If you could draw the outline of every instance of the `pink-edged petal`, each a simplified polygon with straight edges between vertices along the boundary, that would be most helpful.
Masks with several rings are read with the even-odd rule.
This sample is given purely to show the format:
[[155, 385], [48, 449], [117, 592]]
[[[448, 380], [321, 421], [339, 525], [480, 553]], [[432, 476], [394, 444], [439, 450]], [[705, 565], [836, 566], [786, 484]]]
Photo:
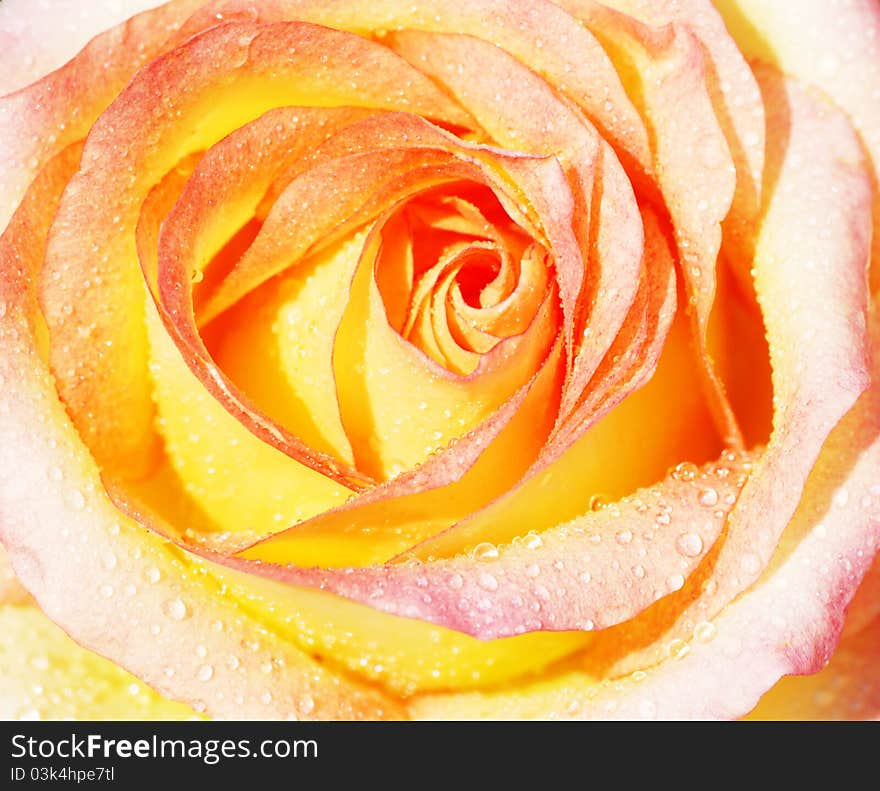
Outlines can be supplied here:
[[695, 577], [647, 636], [637, 621], [625, 633], [613, 634], [604, 648], [608, 663], [620, 671], [654, 663], [662, 653], [661, 642], [680, 638], [694, 621], [710, 619], [719, 609], [757, 580], [769, 561], [790, 518], [826, 437], [869, 384], [866, 314], [871, 195], [869, 179], [855, 135], [845, 118], [831, 105], [768, 68], [757, 71], [769, 115], [771, 147], [767, 158], [774, 181], [764, 187], [768, 200], [756, 246], [755, 283], [769, 338], [775, 402], [773, 433], [729, 519], [729, 525], [709, 574]]
[[[814, 675], [787, 677], [778, 682], [749, 714], [751, 720], [880, 720], [880, 597], [880, 557], [859, 587], [847, 613], [847, 618], [840, 641], [827, 665]], [[872, 620], [863, 621], [869, 612], [874, 615]], [[866, 497], [873, 497], [869, 491]]]
[[[808, 700], [797, 710], [806, 716], [855, 718], [876, 717], [876, 616], [843, 641], [839, 663], [833, 656], [850, 602], [880, 546], [880, 492], [876, 472], [880, 463], [880, 389], [877, 378], [869, 393], [865, 393], [831, 434], [806, 487], [802, 501], [767, 569], [758, 581], [714, 618], [702, 619], [695, 612], [686, 631], [660, 641], [655, 665], [607, 680], [598, 679], [594, 656], [586, 654], [582, 670], [564, 670], [513, 690], [422, 696], [409, 704], [412, 717], [430, 719], [676, 719], [731, 719], [745, 716], [783, 675], [819, 672], [830, 659], [828, 687], [820, 676], [815, 689], [819, 700]], [[852, 609], [876, 612], [876, 582], [869, 577], [866, 600], [856, 599]], [[880, 359], [880, 316], [875, 308], [872, 331], [875, 362]], [[838, 710], [833, 703], [838, 690], [845, 705], [849, 692], [855, 705]]]
[[[458, 122], [467, 121], [459, 109], [427, 79], [387, 49], [351, 34], [300, 22], [271, 24], [222, 24], [191, 39], [140, 71], [89, 131], [80, 167], [65, 190], [50, 233], [40, 287], [41, 303], [51, 339], [49, 355], [59, 391], [78, 428], [101, 463], [135, 476], [149, 467], [153, 411], [147, 367], [147, 348], [141, 304], [144, 283], [136, 264], [135, 228], [142, 204], [151, 188], [185, 155], [208, 147], [236, 128], [276, 106], [288, 104], [350, 105], [405, 109]], [[108, 360], [107, 340], [126, 353]], [[326, 51], [335, 50], [337, 58], [327, 59]]]
[[[820, 87], [832, 101], [847, 113], [867, 151], [874, 175], [875, 189], [880, 177], [880, 5], [874, 0], [780, 0], [773, 2], [758, 0], [713, 0], [732, 35], [746, 57], [774, 65], [804, 83]], [[874, 232], [872, 252], [872, 288], [875, 293], [880, 285], [880, 192], [876, 192], [873, 206]]]
[[[736, 185], [730, 213], [725, 221], [725, 245], [731, 245], [731, 233], [737, 246], [736, 260], [749, 261], [751, 252], [745, 234], [750, 234], [761, 204], [761, 191], [764, 165], [765, 119], [762, 97], [753, 73], [735, 41], [728, 32], [723, 19], [710, 0], [611, 0], [603, 3], [637, 18], [650, 25], [660, 27], [672, 23], [685, 27], [699, 39], [706, 55], [706, 82], [710, 97], [736, 167]], [[747, 266], [741, 274], [748, 275]]]
[[570, 481], [583, 473], [583, 460], [577, 453], [581, 443], [591, 442], [589, 430], [622, 401], [652, 378], [669, 335], [676, 312], [676, 280], [672, 253], [655, 215], [647, 209], [643, 218], [646, 235], [644, 271], [636, 299], [623, 329], [596, 373], [597, 380], [573, 414], [562, 424], [555, 427], [554, 432], [522, 479], [484, 508], [469, 515], [444, 531], [414, 547], [407, 555], [416, 558], [450, 557], [481, 542], [506, 543], [523, 532], [524, 526], [539, 531], [570, 520], [584, 513], [596, 492], [586, 487], [573, 488]]
[[[137, 16], [97, 36], [75, 57], [59, 69], [32, 85], [0, 99], [0, 168], [4, 186], [0, 199], [0, 226], [5, 227], [34, 176], [45, 163], [68, 146], [84, 138], [98, 116], [120, 92], [137, 69], [164, 51], [178, 39], [178, 32], [191, 13], [202, 4], [202, 0], [176, 0]], [[18, 31], [19, 25], [10, 21], [16, 5], [4, 3], [1, 7], [11, 31]], [[7, 63], [3, 71], [15, 74], [17, 69]], [[70, 105], [69, 96], [77, 96], [76, 107]], [[125, 46], [125, 41], [137, 41], [136, 46]], [[102, 13], [95, 11], [95, 20], [102, 18]], [[22, 0], [15, 3], [21, 12]], [[88, 33], [95, 34], [97, 30], [89, 28]], [[47, 33], [40, 29], [41, 39]], [[19, 34], [12, 32], [9, 37], [14, 38]], [[0, 47], [4, 57], [8, 51]], [[207, 24], [217, 24], [215, 19]]]
[[413, 30], [435, 33], [463, 34], [480, 38], [505, 50], [557, 88], [559, 92], [584, 111], [632, 172], [642, 180], [652, 167], [647, 130], [622, 85], [614, 64], [594, 36], [556, 3], [539, 0], [469, 0], [441, 5], [427, 0], [307, 0], [220, 0], [210, 4], [194, 17], [194, 24], [207, 24], [212, 14], [221, 13], [228, 19], [236, 16], [268, 21], [297, 18], [382, 38], [390, 31]]
[[0, 7], [0, 95], [19, 89], [67, 63], [93, 37], [139, 13], [163, 4], [163, 0], [122, 0], [118, 2], [82, 4], [79, 0], [37, 0], [5, 0]]
[[627, 620], [665, 596], [680, 589], [711, 548], [723, 528], [725, 518], [745, 480], [750, 460], [729, 455], [717, 469], [711, 466], [698, 474], [676, 477], [571, 522], [502, 547], [478, 543], [470, 556], [430, 562], [355, 569], [307, 569], [231, 559], [217, 561], [282, 582], [320, 588], [395, 615], [418, 618], [486, 640], [529, 632], [603, 629]]
[[[392, 35], [391, 45], [415, 65], [438, 80], [502, 146], [558, 158], [569, 181], [573, 201], [570, 215], [557, 220], [551, 243], [568, 336], [575, 345], [572, 353], [572, 372], [563, 397], [563, 414], [571, 409], [620, 328], [636, 293], [643, 240], [636, 202], [630, 184], [611, 147], [597, 138], [595, 129], [547, 83], [499, 47], [469, 36], [406, 31]], [[574, 245], [558, 230], [569, 225], [574, 230]], [[576, 330], [584, 334], [573, 339]]]
[[[65, 183], [80, 158], [76, 146], [51, 161], [36, 180], [0, 241], [0, 373], [7, 384], [0, 395], [0, 536], [17, 575], [45, 613], [83, 645], [143, 678], [160, 692], [218, 716], [277, 718], [293, 715], [348, 718], [404, 715], [391, 699], [317, 663], [280, 635], [267, 634], [263, 625], [222, 592], [222, 586], [206, 566], [180, 555], [178, 550], [120, 513], [107, 498], [96, 466], [60, 402], [38, 346], [39, 323], [33, 286], [51, 217]], [[285, 686], [270, 688], [259, 668], [266, 663], [286, 666]]]

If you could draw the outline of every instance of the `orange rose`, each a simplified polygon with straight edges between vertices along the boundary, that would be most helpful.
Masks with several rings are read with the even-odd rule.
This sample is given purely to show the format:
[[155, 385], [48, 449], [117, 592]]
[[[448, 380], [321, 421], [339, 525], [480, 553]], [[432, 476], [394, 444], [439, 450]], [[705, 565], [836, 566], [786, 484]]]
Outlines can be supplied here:
[[[817, 672], [835, 649], [848, 605], [880, 545], [880, 396], [870, 364], [880, 331], [868, 278], [880, 144], [880, 6], [872, 0], [761, 3], [757, 0], [470, 1], [442, 5], [401, 0], [175, 0], [101, 34], [61, 68], [22, 88], [58, 62], [58, 48], [26, 3], [7, 0], [0, 9], [0, 38], [15, 91], [0, 99], [0, 378], [0, 534], [18, 578], [45, 614], [85, 648], [70, 647], [10, 577], [4, 584], [2, 668], [47, 645], [44, 658], [0, 687], [7, 716], [184, 716], [191, 711], [236, 718], [680, 718], [744, 716], [783, 675]], [[856, 710], [837, 708], [835, 666], [815, 678], [812, 708], [788, 708], [787, 681], [767, 696], [766, 716], [878, 716], [878, 598], [872, 581], [854, 609], [838, 663], [852, 679], [874, 675]], [[79, 703], [22, 691], [65, 655], [64, 688], [86, 685]]]

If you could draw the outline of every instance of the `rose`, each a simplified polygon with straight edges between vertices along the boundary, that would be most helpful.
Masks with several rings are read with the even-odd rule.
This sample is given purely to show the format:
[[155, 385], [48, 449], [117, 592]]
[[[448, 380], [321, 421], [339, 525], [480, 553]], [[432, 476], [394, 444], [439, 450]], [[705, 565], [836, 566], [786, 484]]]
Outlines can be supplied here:
[[[801, 8], [796, 22], [747, 3], [702, 4], [480, 3], [423, 15], [417, 5], [267, 2], [171, 3], [97, 39], [62, 70], [4, 99], [3, 371], [3, 538], [19, 576], [49, 616], [77, 639], [173, 698], [215, 715], [276, 717], [733, 716], [744, 714], [781, 675], [818, 670], [835, 646], [844, 611], [877, 548], [876, 391], [870, 388], [867, 268], [876, 155], [876, 4], [851, 2], [826, 25], [827, 8]], [[867, 596], [847, 644], [870, 646], [876, 605]], [[802, 46], [820, 33], [822, 50]]]

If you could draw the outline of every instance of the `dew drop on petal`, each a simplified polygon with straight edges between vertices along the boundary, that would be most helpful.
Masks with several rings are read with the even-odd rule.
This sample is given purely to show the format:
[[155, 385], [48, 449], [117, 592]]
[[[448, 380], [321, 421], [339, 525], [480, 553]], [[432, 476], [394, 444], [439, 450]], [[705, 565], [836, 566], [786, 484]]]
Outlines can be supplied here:
[[163, 611], [166, 616], [176, 621], [181, 621], [187, 618], [189, 613], [186, 605], [180, 598], [177, 598], [166, 601], [163, 605]]
[[701, 490], [698, 496], [698, 500], [700, 504], [706, 507], [714, 507], [718, 502], [718, 493], [714, 488], [708, 487]]
[[616, 539], [619, 544], [627, 544], [632, 541], [633, 535], [631, 531], [627, 529], [619, 532], [616, 536]]
[[674, 639], [666, 646], [667, 655], [675, 659], [683, 659], [690, 651], [690, 647], [684, 640], [678, 639]]
[[696, 465], [691, 462], [681, 462], [672, 470], [672, 477], [678, 480], [686, 481], [690, 481], [694, 479], [698, 473], [698, 469]]
[[676, 542], [676, 548], [681, 554], [687, 557], [695, 557], [699, 556], [703, 548], [703, 542], [700, 536], [695, 533], [683, 533], [678, 538]]
[[529, 533], [523, 540], [523, 544], [526, 548], [534, 550], [540, 548], [543, 544], [543, 539], [535, 533]]
[[694, 638], [698, 641], [703, 643], [710, 642], [714, 637], [716, 632], [716, 628], [714, 624], [705, 620], [697, 625], [694, 630]]
[[491, 574], [485, 573], [480, 575], [479, 582], [480, 586], [486, 590], [490, 591], [494, 591], [498, 589], [498, 580]]
[[498, 558], [499, 554], [497, 547], [493, 544], [488, 542], [483, 542], [476, 545], [473, 550], [473, 555], [477, 560], [486, 561]]
[[667, 588], [671, 591], [675, 591], [679, 590], [683, 587], [685, 582], [684, 577], [680, 574], [671, 574], [667, 579]]

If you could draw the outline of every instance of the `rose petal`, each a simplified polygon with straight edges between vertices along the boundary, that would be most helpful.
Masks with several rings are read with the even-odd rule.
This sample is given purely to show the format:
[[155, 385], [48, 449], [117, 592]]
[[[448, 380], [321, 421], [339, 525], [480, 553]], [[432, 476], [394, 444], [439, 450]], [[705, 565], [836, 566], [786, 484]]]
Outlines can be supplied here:
[[[711, 467], [699, 474], [673, 477], [657, 487], [640, 491], [599, 512], [591, 513], [529, 539], [501, 547], [490, 544], [477, 544], [472, 555], [422, 564], [334, 570], [306, 569], [224, 559], [219, 562], [290, 584], [318, 587], [391, 614], [421, 619], [486, 640], [529, 632], [602, 629], [627, 620], [669, 593], [679, 590], [722, 531], [725, 516], [746, 477], [738, 474], [748, 462], [730, 457], [722, 468]], [[431, 591], [426, 602], [424, 590]]]
[[[314, 0], [308, 3], [297, 0], [271, 0], [257, 3], [252, 0], [225, 0], [209, 4], [193, 17], [195, 24], [206, 24], [212, 14], [221, 13], [228, 19], [238, 16], [269, 21], [290, 18], [306, 19], [317, 23], [383, 37], [391, 30], [419, 30], [437, 33], [467, 34], [501, 47], [560, 90], [563, 95], [580, 106], [629, 168], [642, 178], [651, 168], [647, 131], [624, 90], [615, 67], [593, 35], [555, 3], [535, 0], [468, 0], [438, 8], [436, 3], [419, 0]], [[554, 46], [553, 42], [565, 42], [565, 47]]]
[[[775, 65], [782, 71], [802, 81], [822, 88], [833, 101], [846, 112], [866, 149], [874, 174], [880, 173], [880, 34], [880, 9], [873, 0], [840, 0], [832, 4], [819, 0], [781, 0], [772, 4], [755, 0], [713, 0], [740, 48], [747, 57]], [[875, 191], [873, 210], [874, 225], [872, 261], [880, 261], [880, 199]], [[872, 290], [880, 289], [880, 267], [875, 263], [872, 269]]]
[[[712, 620], [693, 619], [690, 629], [678, 639], [661, 642], [660, 665], [611, 680], [596, 679], [589, 654], [585, 657], [585, 672], [563, 670], [513, 690], [421, 696], [410, 703], [411, 717], [429, 719], [702, 719], [729, 719], [743, 716], [753, 708], [761, 695], [787, 673], [816, 673], [831, 658], [843, 623], [845, 610], [880, 545], [880, 495], [875, 481], [880, 456], [880, 368], [880, 318], [875, 304], [872, 330], [875, 367], [874, 384], [832, 433], [811, 476], [797, 512], [765, 576]], [[846, 717], [870, 716], [875, 687], [869, 679], [865, 688], [859, 678], [871, 678], [875, 670], [873, 624], [856, 635], [855, 654], [843, 653], [842, 665], [853, 674], [843, 685], [865, 695], [866, 708], [846, 709]], [[819, 681], [820, 707], [827, 698], [826, 689]], [[866, 661], [862, 659], [863, 640], [871, 642]]]
[[607, 45], [622, 72], [628, 75], [628, 91], [639, 98], [637, 104], [651, 129], [657, 178], [675, 230], [683, 281], [687, 287], [700, 367], [711, 408], [727, 445], [742, 447], [742, 439], [736, 419], [707, 348], [707, 327], [714, 299], [716, 262], [721, 243], [721, 223], [729, 212], [736, 185], [736, 169], [708, 92], [706, 59], [698, 39], [686, 29], [672, 24], [654, 29], [631, 17], [589, 0], [569, 0], [563, 5], [576, 15]]
[[562, 375], [561, 344], [557, 341], [536, 375], [507, 400], [476, 429], [427, 459], [424, 463], [352, 499], [344, 505], [256, 544], [245, 552], [246, 557], [278, 562], [296, 562], [303, 565], [341, 566], [385, 561], [446, 528], [453, 522], [505, 490], [522, 475], [530, 460], [536, 456], [552, 426]]
[[[215, 282], [227, 273], [214, 271], [226, 262], [217, 260], [249, 223], [256, 223], [257, 208], [275, 179], [333, 133], [370, 112], [359, 108], [279, 108], [231, 133], [186, 169], [180, 163], [153, 189], [144, 204], [137, 228], [137, 246], [141, 267], [155, 297], [159, 300], [159, 226], [163, 225], [163, 249], [167, 249], [170, 235], [180, 252], [173, 252], [183, 277], [201, 278], [195, 293], [199, 306], [199, 318], [205, 321], [204, 308]], [[351, 451], [339, 420], [330, 359], [333, 332], [339, 319], [333, 316], [344, 308], [343, 291], [327, 288], [322, 307], [328, 330], [317, 337], [330, 336], [326, 344], [316, 344], [313, 336], [307, 347], [319, 346], [326, 353], [321, 366], [318, 353], [313, 353], [311, 380], [321, 379], [323, 387], [306, 390], [298, 386], [295, 377], [288, 384], [289, 398], [267, 397], [262, 388], [247, 393], [265, 415], [282, 426], [297, 426], [296, 439], [288, 439], [292, 454], [310, 453], [301, 444], [352, 464]], [[253, 362], [253, 348], [271, 349], [271, 345], [246, 345], [255, 338], [244, 338], [248, 361]], [[327, 304], [327, 300], [337, 293], [341, 304], [335, 312]], [[325, 265], [312, 267], [314, 280], [331, 267]], [[304, 322], [286, 323], [287, 333], [294, 333]], [[235, 333], [248, 334], [250, 323], [234, 328]], [[236, 372], [247, 361], [234, 359]], [[233, 255], [227, 266], [236, 266], [237, 258]], [[305, 345], [290, 337], [294, 348]], [[223, 330], [213, 329], [214, 338]], [[206, 274], [207, 261], [212, 261]]]
[[[0, 138], [3, 142], [0, 158], [3, 168], [4, 188], [0, 205], [0, 226], [5, 227], [37, 172], [49, 160], [68, 146], [84, 138], [98, 116], [118, 94], [139, 67], [164, 51], [178, 39], [178, 30], [202, 0], [177, 0], [137, 16], [95, 38], [73, 59], [28, 88], [0, 98]], [[71, 111], [70, 96], [78, 96], [75, 115]], [[140, 42], [137, 47], [124, 46], [126, 38]], [[3, 14], [11, 14], [8, 3], [3, 6]], [[17, 68], [8, 68], [8, 73], [17, 74]]]
[[[557, 232], [557, 243], [551, 239], [567, 331], [590, 329], [578, 338], [572, 373], [563, 396], [562, 413], [569, 412], [619, 329], [636, 293], [643, 242], [635, 198], [623, 171], [608, 145], [597, 139], [596, 131], [554, 93], [551, 87], [501, 49], [479, 39], [460, 35], [418, 33], [406, 30], [390, 37], [393, 48], [443, 85], [500, 144], [518, 150], [557, 157], [566, 170], [574, 201], [571, 217], [580, 254], [568, 253]], [[597, 206], [592, 208], [595, 192]]]
[[[44, 2], [35, 3], [30, 0], [5, 0], [0, 9], [0, 95], [17, 90], [67, 63], [93, 37], [143, 11], [160, 5], [163, 0], [126, 0], [110, 3], [93, 3], [85, 7], [77, 0], [53, 0], [52, 4]], [[190, 8], [195, 10], [196, 1], [190, 3]], [[61, 18], [65, 24], [58, 24]]]
[[[228, 594], [257, 616], [265, 628], [282, 632], [309, 653], [319, 656], [332, 655], [335, 666], [342, 667], [398, 693], [410, 695], [420, 691], [478, 687], [484, 684], [508, 683], [521, 676], [534, 673], [589, 643], [591, 636], [578, 632], [533, 633], [499, 640], [484, 641], [410, 617], [397, 617], [322, 591], [299, 586], [282, 586], [258, 576], [212, 567]], [[171, 535], [168, 527], [156, 515], [125, 498], [129, 492], [118, 494], [117, 505], [148, 529], [163, 535]], [[423, 600], [430, 601], [427, 579], [417, 581]], [[206, 556], [212, 554], [195, 545], [191, 549]]]
[[768, 111], [771, 147], [767, 152], [768, 172], [774, 180], [764, 187], [768, 200], [756, 246], [755, 283], [764, 316], [770, 348], [775, 403], [774, 426], [770, 441], [731, 515], [725, 539], [705, 578], [697, 574], [665, 614], [656, 613], [652, 624], [635, 622], [628, 634], [609, 634], [606, 659], [613, 664], [619, 658], [618, 672], [658, 661], [660, 643], [683, 637], [695, 620], [706, 620], [755, 581], [765, 567], [795, 509], [805, 481], [828, 434], [868, 385], [868, 341], [865, 320], [867, 292], [865, 277], [870, 241], [870, 185], [858, 143], [846, 119], [830, 105], [767, 68], [756, 71]]
[[[415, 557], [450, 557], [482, 541], [505, 543], [528, 529], [539, 531], [568, 521], [586, 512], [596, 496], [616, 498], [664, 477], [674, 460], [688, 459], [707, 460], [718, 453], [718, 445], [699, 446], [693, 441], [716, 443], [710, 419], [695, 381], [687, 328], [682, 320], [675, 323], [676, 289], [673, 257], [656, 217], [649, 210], [645, 212], [646, 243], [643, 275], [632, 315], [596, 374], [596, 379], [578, 409], [547, 444], [522, 480], [486, 507], [412, 549]], [[652, 447], [646, 448], [643, 439], [648, 429], [654, 429]], [[690, 376], [694, 387], [683, 386]], [[696, 431], [695, 426], [705, 427], [709, 431]], [[665, 430], [655, 431], [659, 423]]]
[[735, 42], [730, 36], [720, 15], [710, 0], [612, 0], [603, 3], [658, 28], [672, 23], [686, 28], [698, 38], [706, 55], [706, 82], [715, 112], [724, 134], [736, 167], [736, 185], [730, 213], [724, 222], [724, 247], [736, 246], [736, 251], [730, 258], [742, 285], [751, 290], [748, 264], [752, 256], [749, 238], [761, 204], [761, 190], [764, 166], [765, 122], [763, 103], [755, 77]]
[[0, 544], [0, 606], [5, 605], [16, 605], [28, 603], [30, 600], [30, 595], [17, 579], [12, 568], [8, 555]]
[[165, 698], [110, 661], [79, 646], [33, 604], [21, 606], [4, 603], [0, 605], [0, 719], [11, 720], [186, 720], [201, 718], [189, 706]]
[[[880, 676], [877, 671], [880, 660], [880, 618], [876, 615], [880, 602], [880, 561], [876, 561], [860, 586], [847, 612], [847, 620], [840, 641], [827, 665], [814, 675], [785, 677], [763, 696], [757, 707], [751, 711], [748, 718], [758, 720], [880, 720]], [[875, 612], [874, 619], [864, 623], [857, 616], [862, 613]]]
[[[283, 717], [289, 714], [320, 717], [403, 716], [390, 699], [316, 663], [282, 638], [268, 633], [232, 599], [224, 596], [215, 577], [163, 541], [119, 513], [104, 494], [97, 468], [64, 412], [36, 344], [36, 298], [32, 286], [44, 246], [48, 220], [73, 169], [77, 166], [79, 150], [73, 147], [43, 170], [0, 240], [0, 301], [3, 305], [0, 328], [4, 352], [0, 359], [0, 374], [10, 386], [0, 390], [0, 469], [1, 537], [18, 576], [52, 620], [76, 636], [80, 644], [98, 652], [147, 681], [159, 691], [218, 715], [241, 717]], [[266, 662], [285, 664], [287, 683], [283, 689], [268, 690], [259, 667]]]
[[[61, 395], [79, 429], [101, 464], [135, 475], [149, 465], [152, 418], [142, 306], [142, 276], [135, 266], [134, 228], [147, 191], [187, 153], [206, 148], [233, 129], [280, 104], [362, 105], [404, 108], [461, 121], [459, 110], [423, 76], [384, 48], [356, 36], [303, 23], [283, 23], [265, 26], [244, 23], [216, 26], [142, 69], [90, 130], [81, 166], [64, 193], [49, 240], [41, 287], [42, 306], [51, 337], [50, 358]], [[126, 352], [108, 361], [107, 339]], [[338, 53], [333, 62], [326, 59], [328, 49]], [[222, 64], [222, 68], [203, 68], [205, 63]], [[86, 336], [80, 331], [85, 324], [92, 328]], [[399, 85], [410, 86], [402, 96]]]

